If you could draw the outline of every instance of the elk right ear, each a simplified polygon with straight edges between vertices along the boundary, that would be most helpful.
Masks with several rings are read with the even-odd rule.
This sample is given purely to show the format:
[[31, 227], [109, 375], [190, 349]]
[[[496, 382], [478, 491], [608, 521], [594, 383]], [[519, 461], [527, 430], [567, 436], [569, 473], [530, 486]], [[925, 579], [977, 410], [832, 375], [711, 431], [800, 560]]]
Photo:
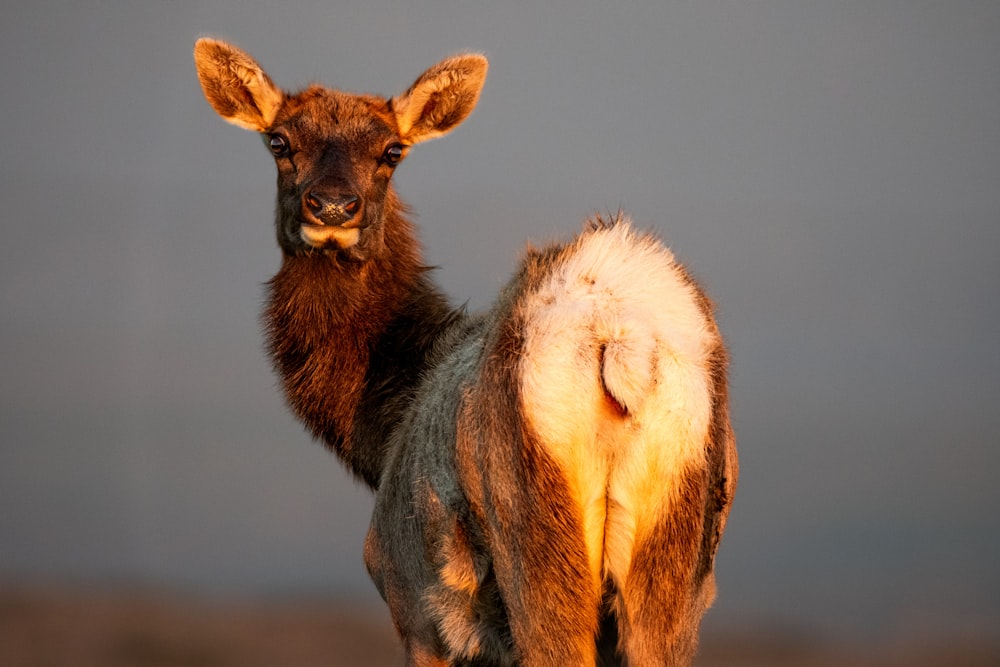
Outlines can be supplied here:
[[484, 84], [488, 68], [487, 58], [479, 54], [470, 53], [451, 57], [432, 67], [422, 74], [406, 92], [392, 99], [392, 106], [402, 138], [411, 145], [443, 135], [463, 121], [475, 107]]
[[194, 57], [198, 75], [205, 97], [219, 115], [232, 124], [261, 133], [271, 126], [284, 98], [284, 93], [276, 87], [268, 76], [253, 58], [238, 48], [225, 42], [203, 37], [197, 41], [194, 48]]

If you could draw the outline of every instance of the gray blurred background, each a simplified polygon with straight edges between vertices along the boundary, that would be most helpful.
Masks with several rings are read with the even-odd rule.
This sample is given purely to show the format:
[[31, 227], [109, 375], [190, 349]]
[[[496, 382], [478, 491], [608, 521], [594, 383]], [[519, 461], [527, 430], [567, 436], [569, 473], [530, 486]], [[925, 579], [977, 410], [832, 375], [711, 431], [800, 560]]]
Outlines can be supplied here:
[[1000, 4], [993, 2], [547, 2], [348, 2], [62, 3], [44, 0], [7, 7], [0, 28], [3, 241], [0, 245], [0, 579], [140, 585], [215, 595], [321, 594], [378, 605], [360, 557], [372, 499], [286, 412], [262, 348], [257, 319], [263, 284], [279, 266], [272, 228], [275, 167], [258, 138], [220, 120], [202, 98], [191, 56], [192, 42], [204, 33], [230, 38], [255, 56], [281, 87], [294, 88], [314, 80], [350, 90], [395, 94], [441, 57], [466, 48], [487, 53], [492, 68], [477, 112], [450, 137], [416, 148], [395, 178], [400, 193], [415, 208], [428, 259], [456, 303], [487, 306], [527, 241], [567, 237], [593, 212], [624, 208], [641, 227], [656, 229], [710, 289], [732, 352], [732, 400], [742, 466], [741, 485], [719, 559], [720, 595], [706, 626], [782, 629], [808, 636], [871, 642], [899, 636], [984, 637], [1000, 629], [1000, 352]]

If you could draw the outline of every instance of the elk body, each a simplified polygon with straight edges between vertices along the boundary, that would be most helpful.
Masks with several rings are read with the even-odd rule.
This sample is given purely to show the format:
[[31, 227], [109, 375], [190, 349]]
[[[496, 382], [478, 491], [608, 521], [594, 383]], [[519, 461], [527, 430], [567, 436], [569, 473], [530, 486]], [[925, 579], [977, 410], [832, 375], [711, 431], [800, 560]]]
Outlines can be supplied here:
[[708, 299], [665, 246], [622, 220], [595, 219], [572, 242], [527, 251], [490, 311], [476, 316], [452, 307], [428, 279], [412, 226], [391, 185], [392, 172], [414, 144], [445, 134], [470, 115], [488, 71], [485, 58], [472, 54], [452, 57], [427, 70], [405, 93], [389, 99], [313, 86], [293, 95], [280, 90], [249, 55], [224, 42], [204, 38], [194, 46], [198, 74], [207, 100], [226, 121], [262, 134], [278, 165], [276, 232], [283, 263], [269, 285], [264, 319], [269, 350], [291, 409], [377, 496], [364, 551], [366, 566], [387, 604], [411, 665], [686, 665], [695, 653], [699, 621], [714, 596], [713, 562], [736, 485], [737, 461], [728, 412], [725, 352]]

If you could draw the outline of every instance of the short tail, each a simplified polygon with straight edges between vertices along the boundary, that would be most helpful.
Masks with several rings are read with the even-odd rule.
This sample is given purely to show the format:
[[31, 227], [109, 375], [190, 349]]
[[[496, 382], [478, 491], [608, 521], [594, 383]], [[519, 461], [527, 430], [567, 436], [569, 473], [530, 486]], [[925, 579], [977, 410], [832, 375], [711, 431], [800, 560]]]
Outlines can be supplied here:
[[606, 333], [607, 339], [600, 345], [600, 375], [602, 386], [607, 397], [622, 414], [634, 414], [639, 412], [653, 385], [656, 369], [656, 359], [655, 338], [647, 328], [636, 322], [622, 322], [617, 325], [615, 330]]

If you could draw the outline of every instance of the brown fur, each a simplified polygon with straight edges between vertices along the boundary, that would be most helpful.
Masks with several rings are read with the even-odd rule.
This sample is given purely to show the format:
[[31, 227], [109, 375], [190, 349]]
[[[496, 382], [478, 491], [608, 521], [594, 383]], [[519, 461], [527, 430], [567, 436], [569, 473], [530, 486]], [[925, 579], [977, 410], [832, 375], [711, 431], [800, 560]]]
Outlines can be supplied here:
[[[364, 559], [393, 616], [410, 665], [689, 665], [696, 649], [699, 620], [714, 596], [713, 559], [735, 489], [737, 462], [728, 413], [726, 355], [706, 296], [655, 239], [634, 235], [624, 222], [597, 219], [575, 242], [529, 251], [490, 312], [474, 316], [452, 308], [426, 277], [413, 229], [391, 186], [392, 171], [411, 145], [446, 133], [472, 113], [486, 74], [486, 60], [478, 55], [457, 55], [427, 70], [406, 92], [392, 99], [343, 93], [314, 85], [295, 95], [279, 91], [251, 56], [224, 42], [205, 39], [195, 45], [195, 61], [206, 98], [227, 121], [261, 133], [275, 154], [278, 172], [277, 235], [283, 265], [269, 284], [264, 319], [268, 346], [291, 408], [304, 424], [376, 492], [376, 503]], [[649, 295], [591, 269], [570, 268], [607, 261], [595, 244], [607, 244], [667, 272], [658, 278], [678, 302], [678, 320], [665, 323], [646, 310]], [[549, 441], [564, 421], [537, 423], [527, 417], [560, 408], [539, 404], [526, 363], [537, 380], [568, 372], [581, 389], [580, 423], [595, 423], [580, 445]], [[659, 419], [655, 401], [692, 400], [691, 418], [676, 417], [678, 438], [704, 437], [704, 441], [663, 442], [663, 450], [631, 441]], [[567, 312], [566, 336], [581, 336], [568, 371], [538, 347], [538, 313], [560, 313]], [[642, 468], [623, 473], [617, 460], [650, 455], [649, 465], [668, 466], [648, 502], [629, 490], [649, 483]], [[565, 461], [588, 461], [608, 475], [604, 508], [582, 505], [598, 477], [578, 477]], [[606, 517], [618, 546], [603, 556], [594, 552], [593, 518]], [[585, 306], [604, 319], [592, 326], [574, 319]], [[659, 340], [675, 327], [684, 339]]]

